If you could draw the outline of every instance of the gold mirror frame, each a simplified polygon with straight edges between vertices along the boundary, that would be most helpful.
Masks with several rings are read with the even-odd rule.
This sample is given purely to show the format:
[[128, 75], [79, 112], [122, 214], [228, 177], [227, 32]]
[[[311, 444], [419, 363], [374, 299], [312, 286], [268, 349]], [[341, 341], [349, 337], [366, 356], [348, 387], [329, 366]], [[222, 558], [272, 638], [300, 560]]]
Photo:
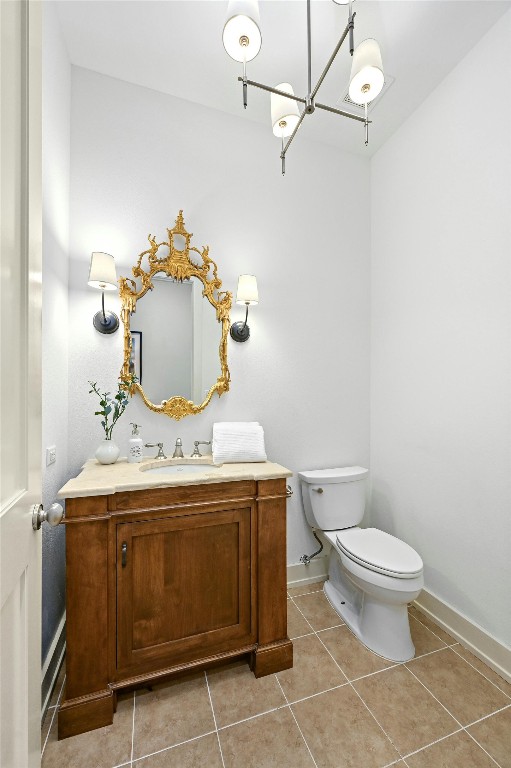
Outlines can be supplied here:
[[[199, 406], [181, 396], [173, 396], [156, 406], [147, 398], [141, 385], [137, 383], [132, 384], [129, 389], [131, 395], [138, 391], [144, 402], [152, 411], [165, 414], [174, 419], [179, 420], [185, 416], [200, 413], [207, 407], [215, 391], [220, 396], [229, 389], [230, 375], [227, 363], [227, 338], [230, 325], [230, 318], [229, 314], [232, 303], [232, 293], [220, 291], [222, 283], [217, 274], [217, 265], [209, 256], [209, 245], [199, 249], [189, 244], [193, 234], [186, 231], [182, 210], [180, 210], [173, 229], [167, 229], [168, 241], [157, 243], [154, 236], [147, 236], [151, 247], [140, 254], [136, 266], [132, 268], [133, 277], [141, 279], [142, 286], [138, 292], [135, 280], [123, 277], [119, 278], [121, 305], [121, 316], [124, 326], [124, 361], [120, 378], [129, 379], [130, 374], [129, 370], [132, 340], [130, 326], [130, 314], [136, 310], [136, 302], [154, 287], [151, 278], [160, 271], [180, 282], [196, 276], [203, 284], [202, 296], [207, 298], [216, 311], [216, 318], [222, 325], [222, 332], [219, 350], [221, 373], [216, 382], [209, 390], [204, 401]], [[185, 248], [179, 251], [174, 245], [174, 235], [179, 235], [185, 238]], [[198, 254], [202, 260], [202, 265], [195, 264], [190, 257], [191, 252]], [[158, 259], [158, 250], [163, 247], [168, 247], [169, 254]], [[149, 271], [145, 271], [141, 266], [144, 256], [148, 257]], [[208, 276], [212, 267], [213, 277]]]

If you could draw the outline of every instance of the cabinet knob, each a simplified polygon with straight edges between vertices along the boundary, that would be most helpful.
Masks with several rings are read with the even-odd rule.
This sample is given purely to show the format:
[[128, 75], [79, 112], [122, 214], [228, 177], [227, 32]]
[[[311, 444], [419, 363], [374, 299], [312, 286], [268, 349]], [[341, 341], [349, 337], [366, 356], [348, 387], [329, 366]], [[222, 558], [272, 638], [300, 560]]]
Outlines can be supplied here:
[[121, 563], [123, 568], [126, 567], [127, 563], [127, 543], [123, 541], [121, 548]]

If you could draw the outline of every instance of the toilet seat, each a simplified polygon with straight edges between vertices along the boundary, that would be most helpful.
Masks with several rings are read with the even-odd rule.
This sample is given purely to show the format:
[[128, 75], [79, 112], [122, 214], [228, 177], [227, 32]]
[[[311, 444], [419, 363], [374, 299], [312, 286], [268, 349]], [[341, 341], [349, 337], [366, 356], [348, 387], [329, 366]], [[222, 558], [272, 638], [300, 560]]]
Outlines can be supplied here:
[[400, 579], [412, 579], [423, 573], [423, 561], [416, 551], [406, 543], [389, 534], [374, 528], [363, 529], [356, 527], [336, 531], [336, 547], [349, 559], [370, 570]]

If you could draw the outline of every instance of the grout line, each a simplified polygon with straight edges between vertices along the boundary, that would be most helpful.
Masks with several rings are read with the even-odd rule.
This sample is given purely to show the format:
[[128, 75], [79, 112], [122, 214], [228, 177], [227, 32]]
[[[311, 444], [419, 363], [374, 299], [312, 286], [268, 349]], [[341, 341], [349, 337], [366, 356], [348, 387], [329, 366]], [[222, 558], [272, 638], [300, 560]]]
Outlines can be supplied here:
[[245, 723], [263, 716], [280, 710], [288, 706], [287, 703], [256, 714], [228, 724], [223, 726], [218, 727], [218, 731], [225, 730], [243, 723]]
[[415, 674], [409, 667], [405, 665], [406, 668], [412, 675], [424, 688], [442, 707], [449, 715], [453, 718], [460, 728], [464, 729], [464, 726], [462, 724], [447, 708], [435, 695]]
[[293, 711], [291, 706], [290, 706], [286, 695], [278, 678], [276, 678], [278, 684], [287, 703], [288, 708], [293, 718], [308, 751], [315, 767], [318, 768], [317, 764], [310, 748], [301, 729], [296, 717]]
[[225, 768], [225, 763], [222, 749], [220, 741], [218, 727], [213, 705], [211, 693], [207, 673], [206, 669], [204, 672], [210, 704], [212, 712], [217, 740], [221, 757], [222, 763], [223, 768]]
[[[401, 752], [397, 748], [378, 720], [369, 708], [361, 696], [348, 678], [344, 671], [330, 652], [319, 636], [318, 632], [315, 631], [314, 633], [335, 664], [346, 679], [351, 688], [377, 724], [399, 756], [401, 756]], [[298, 611], [299, 609], [297, 605]]]
[[500, 764], [499, 764], [493, 756], [482, 746], [473, 735], [467, 732], [469, 731], [465, 731], [467, 734], [476, 744], [495, 764], [499, 768], [501, 768]]
[[[135, 764], [149, 757], [169, 751], [173, 749], [198, 740], [206, 736], [214, 734], [216, 732], [213, 730], [208, 732], [177, 743], [169, 747], [166, 747], [151, 753], [149, 753], [134, 759], [133, 764]], [[129, 765], [129, 763], [125, 763], [124, 765]]]
[[134, 744], [135, 722], [136, 696], [136, 692], [134, 689], [133, 694], [133, 704], [132, 727], [132, 734], [131, 745], [130, 766], [134, 765], [133, 764], [134, 752]]
[[[313, 694], [295, 700], [289, 701], [286, 695], [286, 700], [290, 706], [292, 705], [300, 703], [319, 696], [321, 695], [338, 689], [344, 687], [350, 683], [347, 680], [340, 684], [324, 690], [319, 691]], [[278, 680], [281, 689], [282, 687]]]
[[405, 755], [404, 759], [408, 758], [425, 750], [432, 746], [433, 746], [451, 737], [452, 736], [463, 732], [463, 727], [461, 727], [452, 732], [437, 739], [415, 750], [410, 752]]
[[497, 714], [498, 714], [511, 708], [511, 703], [477, 720], [472, 722], [464, 727], [466, 729], [470, 728], [472, 726], [490, 718]]
[[464, 661], [484, 678], [500, 691], [508, 698], [511, 700], [511, 696], [504, 691], [495, 683], [488, 677], [470, 662], [462, 656], [459, 652], [454, 649], [454, 647], [450, 646], [453, 651]]
[[305, 634], [292, 637], [288, 638], [293, 641], [305, 637], [309, 637], [313, 635], [315, 633], [312, 631]]

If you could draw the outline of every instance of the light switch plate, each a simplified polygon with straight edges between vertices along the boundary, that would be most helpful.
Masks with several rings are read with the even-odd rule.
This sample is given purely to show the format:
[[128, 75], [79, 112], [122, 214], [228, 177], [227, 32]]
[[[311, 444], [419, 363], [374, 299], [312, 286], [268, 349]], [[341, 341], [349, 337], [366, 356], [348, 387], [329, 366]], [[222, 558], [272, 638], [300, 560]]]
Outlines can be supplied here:
[[55, 463], [56, 461], [56, 446], [51, 446], [46, 448], [46, 466], [50, 466], [50, 465]]

